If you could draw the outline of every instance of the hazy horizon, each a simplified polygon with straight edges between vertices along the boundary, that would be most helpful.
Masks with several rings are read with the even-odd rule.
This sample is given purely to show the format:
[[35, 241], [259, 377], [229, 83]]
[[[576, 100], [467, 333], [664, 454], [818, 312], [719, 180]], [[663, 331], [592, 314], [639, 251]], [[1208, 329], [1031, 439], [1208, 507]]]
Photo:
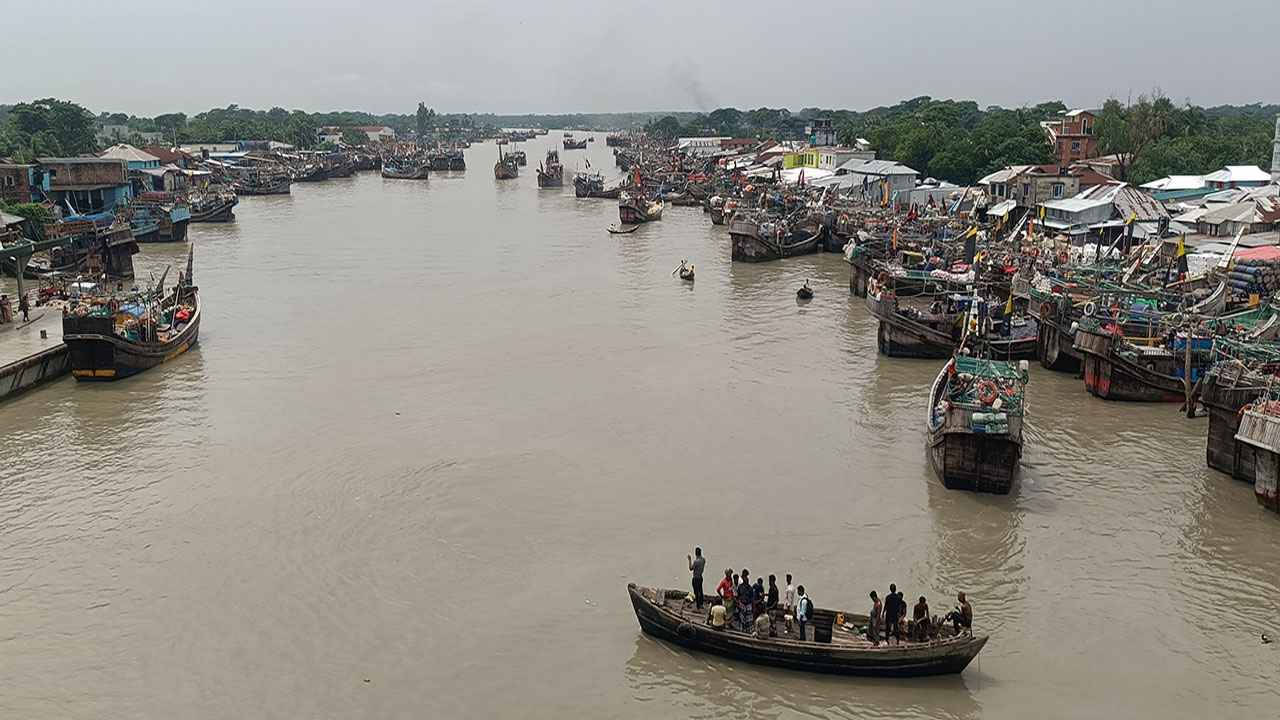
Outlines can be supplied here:
[[639, 112], [706, 112], [719, 107], [772, 107], [864, 110], [923, 95], [1015, 107], [1059, 99], [1072, 107], [1099, 106], [1107, 97], [1132, 98], [1158, 87], [1177, 103], [1186, 100], [1205, 106], [1274, 101], [1257, 95], [1280, 61], [1280, 44], [1271, 40], [1269, 22], [1240, 23], [1239, 18], [1274, 16], [1273, 2], [1242, 0], [1225, 13], [1216, 7], [1180, 2], [1152, 8], [1147, 2], [1081, 0], [1066, 17], [1053, 7], [982, 0], [951, 6], [908, 0], [891, 5], [856, 1], [843, 8], [790, 8], [782, 15], [760, 0], [621, 6], [550, 0], [535, 5], [497, 0], [419, 5], [392, 1], [372, 9], [350, 4], [272, 3], [270, 7], [239, 0], [203, 7], [139, 0], [117, 7], [74, 0], [21, 8], [25, 27], [57, 27], [56, 46], [38, 32], [12, 33], [5, 39], [13, 54], [39, 70], [7, 78], [0, 102], [7, 104], [52, 96], [77, 102], [93, 110], [150, 116], [167, 112], [197, 113], [231, 104], [265, 110], [274, 106], [318, 112], [347, 109], [380, 114], [413, 112], [420, 100], [442, 113], [548, 114]]

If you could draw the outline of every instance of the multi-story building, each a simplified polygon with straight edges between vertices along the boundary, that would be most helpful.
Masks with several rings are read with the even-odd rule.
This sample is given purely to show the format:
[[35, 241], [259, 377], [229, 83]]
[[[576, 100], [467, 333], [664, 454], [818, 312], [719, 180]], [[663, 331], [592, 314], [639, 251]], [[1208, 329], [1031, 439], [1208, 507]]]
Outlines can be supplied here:
[[1097, 142], [1096, 129], [1097, 115], [1092, 110], [1076, 109], [1065, 113], [1059, 118], [1042, 122], [1041, 126], [1045, 131], [1059, 165], [1066, 165], [1095, 157], [1097, 153]]

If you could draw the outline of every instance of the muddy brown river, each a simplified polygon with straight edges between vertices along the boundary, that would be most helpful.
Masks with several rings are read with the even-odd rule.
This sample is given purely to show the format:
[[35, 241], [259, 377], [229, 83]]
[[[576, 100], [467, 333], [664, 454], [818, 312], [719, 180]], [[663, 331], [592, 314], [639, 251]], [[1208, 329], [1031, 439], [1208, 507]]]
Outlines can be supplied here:
[[[0, 406], [0, 718], [785, 718], [1270, 717], [1277, 711], [1280, 644], [1262, 644], [1261, 632], [1280, 637], [1280, 518], [1256, 506], [1251, 488], [1205, 467], [1205, 419], [1186, 421], [1174, 407], [1111, 404], [1088, 397], [1079, 379], [1032, 368], [1023, 477], [1006, 498], [947, 491], [931, 476], [922, 445], [927, 392], [940, 363], [878, 357], [873, 320], [847, 289], [848, 266], [835, 254], [757, 265], [731, 264], [728, 235], [697, 208], [668, 207], [663, 221], [611, 237], [617, 204], [536, 187], [534, 169], [555, 134], [524, 144], [530, 163], [515, 182], [493, 180], [494, 144], [471, 147], [466, 174], [433, 174], [428, 182], [384, 180], [375, 173], [295, 187], [292, 196], [242, 198], [234, 224], [192, 226], [196, 274], [205, 304], [199, 347], [173, 363], [116, 384], [86, 385], [65, 379]], [[962, 676], [903, 681], [818, 677], [723, 662], [641, 636], [624, 588], [628, 581], [686, 587], [685, 553], [705, 547], [709, 579], [726, 566], [797, 577], [819, 605], [865, 611], [868, 591], [893, 583], [941, 612], [965, 589], [990, 644]], [[186, 247], [145, 246], [137, 259], [140, 277], [185, 259]], [[566, 166], [614, 167], [602, 133], [586, 151], [561, 152]], [[698, 268], [693, 287], [670, 276], [683, 257]], [[817, 298], [798, 306], [794, 289], [810, 278]]]

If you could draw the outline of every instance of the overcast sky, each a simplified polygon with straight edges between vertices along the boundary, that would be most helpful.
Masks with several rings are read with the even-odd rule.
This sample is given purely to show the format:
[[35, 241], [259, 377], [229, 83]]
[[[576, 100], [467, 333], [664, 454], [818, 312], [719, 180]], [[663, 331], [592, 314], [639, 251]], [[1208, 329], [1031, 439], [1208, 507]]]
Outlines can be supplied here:
[[119, 0], [20, 2], [5, 13], [11, 23], [0, 50], [8, 69], [0, 82], [0, 103], [51, 96], [74, 100], [92, 109], [150, 115], [173, 111], [195, 112], [236, 103], [243, 107], [411, 113], [420, 99], [441, 112], [585, 112], [810, 106], [865, 109], [922, 94], [1014, 106], [1058, 98], [1076, 107], [1160, 88], [1173, 99], [1208, 104], [1280, 101], [1280, 44], [1274, 36], [1280, 19], [1278, 0], [1070, 0], [875, 0], [681, 0], [571, 2], [567, 0], [363, 0], [284, 2], [277, 0]]

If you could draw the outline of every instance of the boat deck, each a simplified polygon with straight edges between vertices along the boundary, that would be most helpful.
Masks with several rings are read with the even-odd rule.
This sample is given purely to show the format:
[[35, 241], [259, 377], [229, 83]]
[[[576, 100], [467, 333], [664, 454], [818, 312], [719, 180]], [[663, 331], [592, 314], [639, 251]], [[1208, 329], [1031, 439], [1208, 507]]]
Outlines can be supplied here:
[[[921, 649], [951, 644], [957, 639], [954, 635], [947, 635], [925, 642], [904, 641], [890, 645], [882, 641], [878, 646], [868, 640], [863, 632], [867, 623], [867, 616], [844, 612], [844, 624], [833, 623], [831, 643], [826, 646], [871, 651], [900, 652], [907, 649]], [[669, 592], [662, 608], [677, 615], [687, 623], [710, 627], [708, 620], [709, 605], [704, 604], [703, 610], [698, 610], [691, 601], [683, 598], [674, 599]], [[786, 627], [784, 621], [780, 618], [773, 623], [776, 636], [768, 639], [772, 642], [783, 641], [801, 642], [798, 633], [798, 625], [793, 622], [790, 631]], [[728, 625], [717, 631], [746, 638], [756, 639], [755, 634], [736, 630], [732, 618]], [[806, 625], [806, 643], [814, 643], [814, 627], [812, 623]], [[837, 615], [842, 612], [816, 608], [815, 615]], [[645, 591], [645, 597], [652, 599], [653, 595]]]

